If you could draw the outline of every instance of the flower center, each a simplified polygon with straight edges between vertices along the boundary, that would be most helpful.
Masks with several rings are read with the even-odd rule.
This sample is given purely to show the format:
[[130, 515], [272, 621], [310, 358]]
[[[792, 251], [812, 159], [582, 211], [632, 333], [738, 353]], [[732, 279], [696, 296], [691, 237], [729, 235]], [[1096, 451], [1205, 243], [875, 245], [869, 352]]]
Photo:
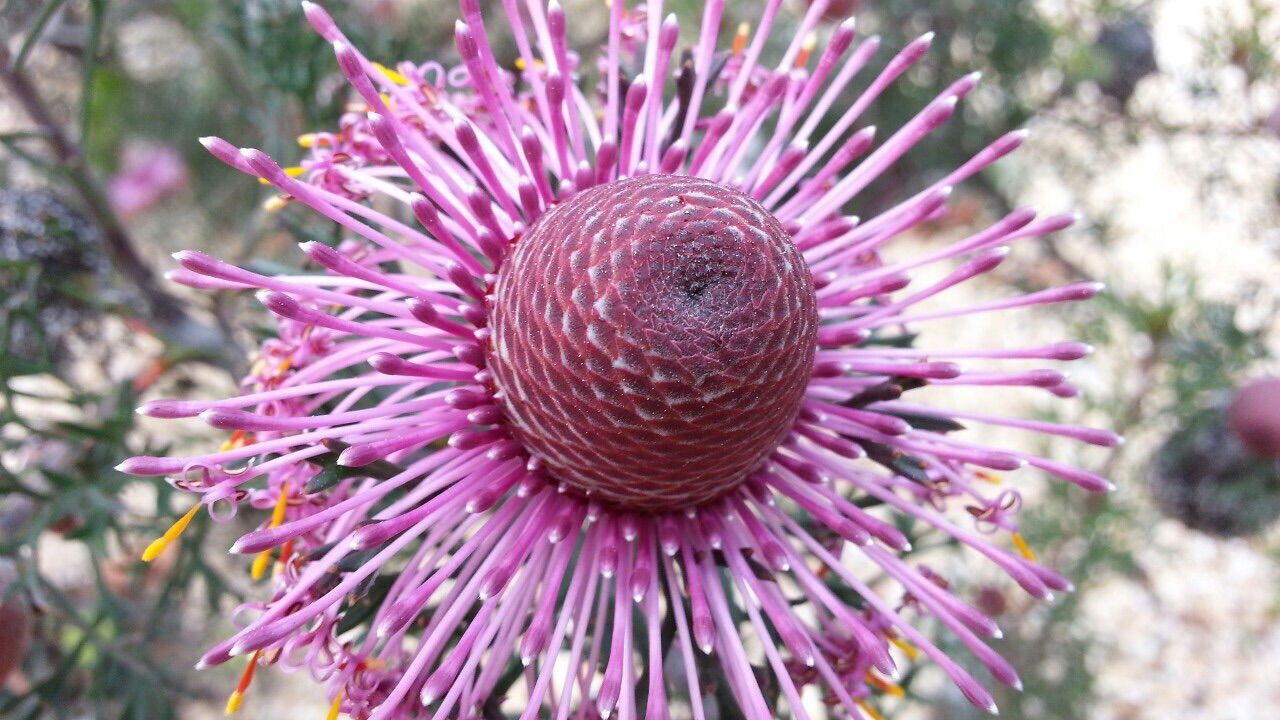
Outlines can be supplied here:
[[781, 224], [759, 204], [735, 189], [688, 176], [648, 175], [590, 188], [557, 205], [533, 224], [500, 271], [492, 298], [490, 363], [511, 431], [566, 489], [633, 512], [663, 512], [694, 507], [734, 489], [786, 436], [798, 411], [814, 360], [817, 318], [814, 288], [808, 266]]

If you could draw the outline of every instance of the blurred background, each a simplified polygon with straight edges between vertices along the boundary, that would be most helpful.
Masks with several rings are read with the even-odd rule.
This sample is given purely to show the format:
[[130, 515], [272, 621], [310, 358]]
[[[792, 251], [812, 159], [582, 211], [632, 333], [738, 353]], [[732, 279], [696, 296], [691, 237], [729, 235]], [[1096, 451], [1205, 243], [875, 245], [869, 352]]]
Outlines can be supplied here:
[[[989, 297], [1091, 277], [1109, 284], [1100, 302], [1024, 316], [1017, 336], [1084, 339], [1098, 348], [1073, 379], [1085, 392], [1068, 404], [1018, 396], [999, 400], [1024, 413], [1115, 428], [1130, 442], [1108, 455], [1051, 444], [1039, 450], [1110, 474], [1120, 489], [1102, 498], [1027, 475], [1024, 532], [1043, 559], [1075, 581], [1079, 590], [1048, 605], [1032, 604], [973, 557], [940, 547], [926, 559], [964, 581], [960, 593], [1000, 620], [1007, 637], [995, 645], [1020, 668], [1027, 690], [998, 697], [1003, 717], [1052, 720], [1280, 718], [1280, 466], [1240, 438], [1240, 423], [1276, 421], [1280, 389], [1255, 380], [1280, 374], [1280, 1], [1260, 0], [834, 0], [832, 15], [855, 12], [863, 35], [879, 33], [891, 49], [930, 29], [939, 33], [932, 54], [878, 103], [865, 124], [896, 128], [956, 76], [981, 69], [985, 80], [954, 119], [857, 200], [863, 216], [933, 181], [1005, 131], [1028, 126], [1032, 138], [1021, 151], [956, 191], [953, 214], [896, 252], [985, 223], [1019, 205], [1081, 214], [1075, 228], [1020, 249], [976, 292]], [[336, 126], [348, 96], [328, 46], [310, 31], [293, 0], [0, 0], [0, 627], [0, 718], [217, 718], [237, 670], [189, 671], [197, 656], [230, 627], [229, 608], [258, 590], [224, 548], [244, 528], [213, 526], [201, 515], [177, 548], [149, 567], [136, 560], [142, 548], [186, 509], [166, 484], [123, 476], [112, 467], [126, 456], [218, 442], [215, 434], [180, 436], [131, 412], [144, 399], [228, 393], [245, 365], [257, 303], [231, 294], [195, 294], [163, 282], [171, 251], [195, 247], [239, 263], [297, 263], [296, 241], [334, 237], [335, 229], [299, 208], [271, 206], [269, 192], [206, 155], [195, 138], [213, 133], [287, 160], [301, 155], [297, 135]], [[448, 0], [333, 0], [326, 5], [367, 55], [381, 61], [451, 59], [454, 8]], [[272, 672], [258, 679], [242, 717], [324, 717], [325, 707], [307, 678]], [[882, 703], [885, 717], [958, 720], [977, 716], [940, 677], [926, 669], [909, 679], [907, 697]], [[576, 48], [599, 44], [608, 18], [604, 0], [567, 0]], [[943, 331], [999, 341], [1013, 329], [990, 320]], [[725, 28], [759, 13], [755, 0], [731, 1]], [[667, 0], [690, 33], [699, 3]], [[796, 24], [806, 1], [787, 0], [784, 22]]]

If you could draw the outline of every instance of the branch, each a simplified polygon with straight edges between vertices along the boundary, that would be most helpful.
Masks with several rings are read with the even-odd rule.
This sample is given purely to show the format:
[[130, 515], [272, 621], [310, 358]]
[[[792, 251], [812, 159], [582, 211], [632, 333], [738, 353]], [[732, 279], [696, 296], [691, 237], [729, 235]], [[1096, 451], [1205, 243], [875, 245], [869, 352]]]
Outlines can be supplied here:
[[229, 370], [235, 365], [229, 353], [236, 345], [221, 331], [192, 319], [184, 301], [163, 289], [156, 275], [140, 254], [113, 209], [103, 189], [94, 178], [80, 149], [55, 118], [26, 74], [15, 65], [7, 46], [0, 42], [0, 81], [39, 129], [39, 134], [45, 139], [60, 170], [66, 175], [102, 234], [106, 250], [119, 273], [139, 290], [145, 305], [144, 314], [163, 338], [195, 351]]

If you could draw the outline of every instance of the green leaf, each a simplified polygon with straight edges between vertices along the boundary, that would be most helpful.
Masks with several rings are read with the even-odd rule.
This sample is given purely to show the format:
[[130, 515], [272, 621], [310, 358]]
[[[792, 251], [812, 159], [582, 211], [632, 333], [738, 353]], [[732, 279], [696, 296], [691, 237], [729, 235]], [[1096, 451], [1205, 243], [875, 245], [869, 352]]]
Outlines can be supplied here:
[[866, 388], [840, 404], [852, 408], [861, 408], [874, 403], [895, 400], [899, 398], [907, 391], [920, 388], [927, 384], [927, 381], [920, 378], [892, 377], [875, 385]]
[[303, 493], [310, 494], [317, 493], [332, 488], [345, 479], [357, 477], [365, 477], [383, 480], [389, 480], [403, 473], [405, 469], [399, 465], [383, 460], [376, 461], [365, 466], [353, 467], [338, 465], [337, 460], [342, 451], [348, 448], [349, 444], [337, 440], [327, 439], [322, 442], [329, 451], [312, 459], [311, 463], [321, 468], [320, 472], [307, 482]]
[[28, 32], [13, 62], [13, 70], [21, 71], [30, 53], [39, 41], [46, 26], [60, 8], [64, 5], [66, 0], [49, 0], [41, 10], [39, 15]]
[[862, 446], [867, 453], [869, 459], [899, 475], [922, 484], [929, 484], [930, 480], [925, 470], [925, 463], [917, 458], [883, 444], [855, 438], [850, 439]]
[[916, 429], [941, 433], [955, 432], [966, 429], [964, 425], [950, 418], [893, 410], [885, 410], [877, 409], [876, 412], [900, 418]]

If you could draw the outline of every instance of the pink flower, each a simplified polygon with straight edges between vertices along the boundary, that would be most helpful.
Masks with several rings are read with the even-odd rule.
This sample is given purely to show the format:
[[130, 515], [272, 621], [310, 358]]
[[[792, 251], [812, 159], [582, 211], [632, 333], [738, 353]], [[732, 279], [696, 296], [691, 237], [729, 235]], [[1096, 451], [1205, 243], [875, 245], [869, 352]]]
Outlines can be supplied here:
[[117, 214], [124, 218], [130, 218], [140, 214], [186, 185], [188, 178], [187, 167], [180, 154], [171, 147], [131, 139], [122, 146], [119, 172], [109, 179], [107, 190], [110, 202]]
[[1262, 458], [1280, 458], [1280, 377], [1262, 377], [1246, 383], [1235, 392], [1227, 409], [1228, 422], [1233, 432], [1250, 451]]
[[[877, 72], [867, 71], [879, 41], [856, 39], [852, 20], [837, 26], [821, 50], [807, 41], [828, 8], [815, 1], [778, 58], [764, 53], [778, 3], [769, 3], [754, 37], [734, 41], [734, 71], [713, 85], [724, 0], [708, 1], [686, 62], [675, 54], [680, 27], [653, 2], [638, 16], [615, 0], [599, 91], [579, 88], [561, 6], [508, 3], [505, 22], [482, 18], [477, 0], [464, 0], [455, 36], [469, 83], [457, 92], [366, 60], [316, 4], [304, 5], [364, 104], [326, 144], [340, 149], [298, 178], [262, 152], [206, 137], [212, 154], [339, 224], [353, 240], [338, 249], [311, 242], [301, 249], [321, 273], [266, 277], [196, 252], [179, 253], [174, 280], [208, 288], [253, 289], [282, 325], [238, 398], [148, 403], [140, 412], [157, 417], [197, 417], [234, 433], [223, 450], [193, 457], [132, 457], [121, 468], [140, 475], [169, 475], [208, 505], [271, 507], [273, 514], [232, 548], [278, 568], [270, 595], [240, 610], [241, 630], [203, 656], [205, 666], [233, 658], [311, 669], [339, 710], [358, 718], [471, 717], [494, 695], [513, 657], [524, 663], [521, 717], [668, 717], [678, 697], [702, 720], [707, 683], [721, 684], [750, 720], [776, 717], [755, 673], [762, 667], [796, 718], [805, 684], [851, 715], [893, 686], [900, 662], [922, 655], [940, 666], [976, 706], [994, 711], [991, 693], [914, 626], [926, 614], [953, 633], [1001, 683], [1019, 686], [1016, 671], [984, 642], [1000, 634], [995, 622], [956, 596], [938, 573], [910, 561], [907, 523], [949, 536], [988, 558], [1035, 598], [1070, 588], [1066, 579], [1036, 563], [1017, 531], [1021, 495], [986, 482], [1027, 465], [1096, 492], [1110, 487], [1101, 477], [1025, 451], [981, 446], [960, 423], [1012, 427], [1111, 447], [1114, 433], [933, 404], [924, 386], [954, 386], [980, 405], [988, 393], [1027, 387], [1070, 398], [1076, 391], [1051, 363], [1081, 359], [1090, 349], [1081, 344], [930, 346], [929, 327], [980, 313], [1091, 298], [1100, 286], [1086, 283], [978, 303], [920, 304], [1000, 265], [1013, 243], [1065, 228], [1071, 218], [1018, 210], [973, 235], [900, 260], [879, 255], [898, 236], [946, 214], [950, 189], [1022, 144], [1020, 131], [998, 139], [964, 165], [873, 219], [846, 215], [848, 202], [951, 114], [979, 78], [962, 77], [881, 143], [860, 114], [928, 51], [931, 35], [910, 43]], [[518, 80], [495, 64], [489, 26], [513, 32], [522, 67]], [[845, 551], [863, 556], [890, 581], [880, 587], [839, 561]], [[834, 109], [838, 96], [863, 71], [873, 78], [853, 104]]]

